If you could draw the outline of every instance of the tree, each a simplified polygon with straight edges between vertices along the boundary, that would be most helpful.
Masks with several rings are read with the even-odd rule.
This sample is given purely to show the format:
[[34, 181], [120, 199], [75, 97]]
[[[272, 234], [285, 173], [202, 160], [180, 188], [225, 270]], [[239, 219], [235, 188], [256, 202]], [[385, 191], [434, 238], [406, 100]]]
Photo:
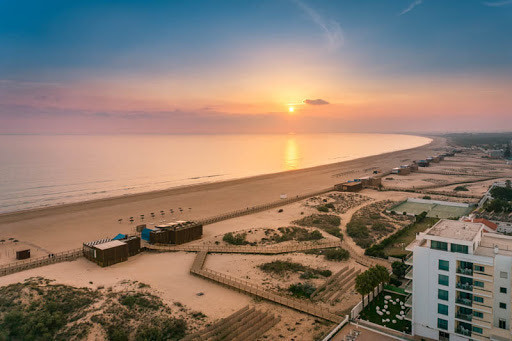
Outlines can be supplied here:
[[510, 144], [509, 146], [508, 144], [504, 152], [504, 157], [507, 158], [511, 157], [512, 153], [511, 152]]
[[355, 290], [362, 296], [363, 308], [364, 306], [364, 296], [365, 296], [370, 293], [370, 292], [373, 288], [370, 282], [369, 274], [368, 271], [364, 271], [366, 272], [361, 273], [356, 277], [355, 284]]
[[404, 277], [406, 273], [407, 265], [404, 263], [400, 261], [396, 261], [392, 263], [392, 273], [399, 279], [403, 278]]

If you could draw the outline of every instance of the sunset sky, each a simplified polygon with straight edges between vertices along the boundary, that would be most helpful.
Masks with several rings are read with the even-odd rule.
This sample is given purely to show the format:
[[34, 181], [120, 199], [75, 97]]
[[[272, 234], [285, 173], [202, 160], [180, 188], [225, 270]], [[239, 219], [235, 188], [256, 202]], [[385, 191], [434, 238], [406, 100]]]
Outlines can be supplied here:
[[257, 133], [318, 132], [399, 132], [492, 131], [512, 130], [512, 1], [436, 0], [227, 0], [197, 1], [0, 0], [0, 133]]

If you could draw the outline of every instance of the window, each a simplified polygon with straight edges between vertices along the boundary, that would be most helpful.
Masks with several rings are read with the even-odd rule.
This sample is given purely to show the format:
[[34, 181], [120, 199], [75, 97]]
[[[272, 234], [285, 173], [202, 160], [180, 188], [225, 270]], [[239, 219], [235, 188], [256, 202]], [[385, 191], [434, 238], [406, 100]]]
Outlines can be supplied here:
[[508, 273], [503, 271], [500, 271], [500, 278], [505, 279], [509, 278], [508, 277]]
[[438, 284], [446, 286], [450, 285], [449, 284], [449, 278], [448, 276], [439, 274], [438, 277]]
[[483, 314], [482, 312], [474, 311], [473, 312], [473, 316], [479, 318], [483, 318]]
[[500, 319], [499, 320], [499, 328], [502, 329], [507, 329], [506, 326], [506, 320]]
[[475, 332], [481, 334], [483, 333], [483, 329], [479, 327], [473, 326], [472, 328], [473, 332]]
[[506, 294], [507, 292], [507, 288], [504, 287], [500, 287], [500, 293]]
[[440, 270], [449, 271], [449, 261], [441, 260], [439, 260], [438, 269]]
[[438, 320], [437, 325], [439, 329], [442, 329], [447, 330], [448, 328], [448, 321], [443, 319], [438, 318]]
[[473, 297], [475, 298], [473, 298], [475, 302], [481, 303], [485, 302], [484, 301], [483, 297], [475, 296]]
[[438, 304], [438, 312], [439, 314], [448, 315], [448, 306], [443, 304]]
[[501, 302], [500, 301], [499, 306], [501, 309], [506, 309], [507, 307], [506, 303]]
[[463, 245], [457, 244], [452, 243], [450, 248], [451, 250], [451, 252], [455, 252], [459, 253], [468, 254], [468, 251], [469, 249], [467, 245]]
[[449, 292], [445, 290], [441, 289], [438, 289], [438, 299], [446, 301], [448, 301], [449, 296]]
[[474, 281], [474, 283], [473, 283], [475, 287], [479, 287], [482, 288], [484, 287], [484, 283], [480, 281]]
[[485, 268], [483, 266], [475, 265], [474, 267], [474, 271], [481, 272], [485, 272]]
[[441, 242], [433, 240], [431, 242], [431, 248], [434, 249], [438, 250], [447, 251], [448, 249], [448, 244], [445, 242]]

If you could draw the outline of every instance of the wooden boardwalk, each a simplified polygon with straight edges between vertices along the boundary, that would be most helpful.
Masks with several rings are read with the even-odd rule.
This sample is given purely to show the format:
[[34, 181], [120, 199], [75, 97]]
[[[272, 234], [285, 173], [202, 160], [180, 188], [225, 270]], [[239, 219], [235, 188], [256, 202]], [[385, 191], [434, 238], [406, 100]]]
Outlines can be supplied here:
[[271, 246], [238, 246], [230, 245], [226, 246], [218, 245], [177, 245], [179, 246], [148, 244], [144, 247], [151, 250], [167, 252], [176, 252], [180, 251], [191, 252], [197, 252], [206, 251], [212, 253], [230, 253], [253, 254], [278, 254], [296, 252], [318, 249], [341, 247], [341, 243], [340, 239], [335, 241], [319, 242], [302, 243], [294, 245], [284, 246], [273, 245]]
[[345, 267], [329, 279], [312, 294], [311, 298], [317, 301], [321, 301], [329, 303], [332, 305], [336, 304], [341, 298], [344, 294], [354, 287], [355, 281], [356, 276], [360, 274], [361, 270], [359, 269]]
[[207, 253], [206, 250], [198, 253], [190, 270], [190, 273], [216, 282], [224, 285], [230, 288], [276, 303], [301, 312], [336, 323], [340, 323], [344, 318], [326, 309], [314, 304], [305, 302], [297, 299], [285, 297], [243, 280], [218, 272], [203, 268]]
[[200, 341], [205, 340], [218, 341], [222, 340], [255, 341], [266, 332], [279, 322], [280, 318], [269, 313], [257, 310], [253, 307], [246, 306], [240, 310], [201, 331], [186, 336], [182, 341]]
[[204, 225], [211, 224], [225, 220], [234, 218], [246, 215], [264, 211], [270, 209], [275, 208], [289, 204], [305, 199], [315, 196], [324, 194], [334, 190], [333, 186], [325, 189], [301, 195], [298, 195], [294, 197], [260, 205], [248, 207], [244, 209], [234, 211], [211, 217], [206, 218], [196, 221]]
[[75, 260], [83, 256], [82, 248], [54, 254], [51, 256], [47, 256], [19, 261], [1, 266], [0, 269], [0, 276], [5, 276], [14, 273], [30, 269], [48, 265], [61, 262]]

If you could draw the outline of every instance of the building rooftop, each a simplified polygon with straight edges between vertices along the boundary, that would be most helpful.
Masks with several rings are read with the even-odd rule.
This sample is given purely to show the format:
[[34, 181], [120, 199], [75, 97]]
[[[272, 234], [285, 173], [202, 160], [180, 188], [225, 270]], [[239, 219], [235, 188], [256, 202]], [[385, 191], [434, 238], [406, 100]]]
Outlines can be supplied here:
[[122, 245], [125, 245], [125, 243], [119, 240], [113, 240], [108, 242], [96, 245], [95, 244], [95, 248], [102, 250], [103, 250], [115, 247]]
[[479, 246], [475, 252], [476, 255], [487, 256], [491, 257], [497, 254], [509, 256], [512, 256], [512, 237], [498, 234], [491, 233], [487, 233], [483, 235], [481, 242]]
[[473, 241], [480, 233], [483, 225], [479, 223], [465, 222], [450, 220], [442, 219], [426, 232], [426, 235], [459, 240], [468, 241]]

